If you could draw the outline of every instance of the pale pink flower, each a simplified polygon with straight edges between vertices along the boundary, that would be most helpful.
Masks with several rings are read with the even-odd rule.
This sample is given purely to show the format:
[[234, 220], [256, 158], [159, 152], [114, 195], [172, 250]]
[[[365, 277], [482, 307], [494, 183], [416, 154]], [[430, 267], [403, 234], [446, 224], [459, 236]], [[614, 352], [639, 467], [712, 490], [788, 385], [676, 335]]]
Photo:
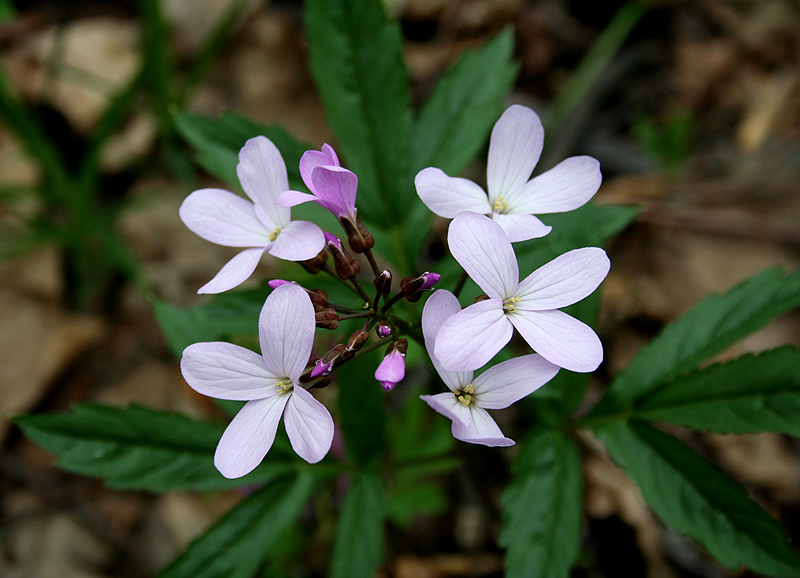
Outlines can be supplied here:
[[388, 347], [384, 358], [376, 370], [374, 375], [375, 379], [379, 381], [385, 391], [391, 391], [397, 383], [405, 377], [405, 358], [408, 344], [406, 339], [402, 338], [395, 341]]
[[486, 410], [505, 408], [528, 395], [552, 379], [560, 368], [537, 354], [530, 354], [500, 363], [473, 379], [473, 371], [457, 372], [445, 370], [435, 353], [435, 344], [441, 328], [446, 321], [461, 311], [457, 298], [447, 290], [437, 290], [426, 302], [422, 317], [422, 327], [426, 347], [435, 368], [450, 391], [442, 394], [419, 396], [434, 410], [452, 420], [452, 432], [454, 437], [462, 441], [495, 447], [512, 446], [514, 441], [506, 437]]
[[590, 295], [606, 277], [611, 265], [606, 254], [601, 248], [583, 248], [568, 252], [547, 263], [520, 282], [517, 262], [511, 243], [499, 225], [485, 216], [470, 212], [462, 212], [451, 222], [448, 233], [448, 245], [453, 256], [490, 299], [470, 305], [444, 322], [436, 342], [436, 355], [446, 370], [467, 371], [479, 368], [491, 359], [511, 339], [514, 327], [535, 351], [552, 363], [575, 372], [591, 372], [597, 368], [603, 357], [602, 344], [593, 329], [558, 309], [572, 304]]
[[260, 136], [248, 140], [240, 151], [237, 172], [241, 185], [250, 201], [223, 189], [209, 188], [194, 191], [181, 205], [179, 215], [187, 227], [201, 237], [216, 244], [233, 247], [249, 247], [231, 259], [211, 281], [199, 289], [198, 293], [219, 293], [238, 286], [253, 273], [264, 252], [284, 260], [301, 261], [315, 258], [324, 246], [323, 231], [316, 225], [306, 221], [291, 221], [290, 210], [275, 203], [277, 196], [289, 188], [286, 167], [279, 151], [268, 138]]
[[281, 415], [291, 444], [299, 456], [310, 463], [317, 463], [328, 453], [333, 439], [334, 427], [330, 412], [297, 382], [306, 367], [313, 345], [315, 324], [313, 305], [302, 287], [289, 283], [277, 287], [266, 300], [259, 318], [259, 336], [261, 355], [239, 346], [223, 342], [197, 343], [185, 348], [181, 362], [181, 371], [188, 384], [199, 393], [215, 398], [247, 402], [227, 427], [217, 447], [214, 459], [215, 466], [226, 478], [237, 478], [245, 475], [258, 466], [272, 446]]
[[551, 229], [533, 215], [571, 211], [585, 204], [597, 191], [601, 182], [599, 163], [589, 156], [570, 157], [541, 175], [529, 180], [531, 174], [541, 155], [544, 139], [544, 131], [540, 120], [534, 111], [524, 106], [514, 105], [507, 109], [492, 130], [487, 163], [487, 192], [470, 180], [448, 176], [438, 168], [425, 168], [414, 178], [418, 195], [433, 213], [446, 218], [454, 218], [460, 211], [469, 211], [491, 216], [502, 228], [512, 242], [545, 236]]

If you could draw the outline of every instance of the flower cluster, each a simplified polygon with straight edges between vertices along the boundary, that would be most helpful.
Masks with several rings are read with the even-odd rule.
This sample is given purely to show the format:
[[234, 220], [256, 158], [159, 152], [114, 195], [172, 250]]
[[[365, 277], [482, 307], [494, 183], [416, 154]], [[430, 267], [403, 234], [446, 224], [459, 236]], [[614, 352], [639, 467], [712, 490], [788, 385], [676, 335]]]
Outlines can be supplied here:
[[[451, 219], [447, 237], [450, 253], [485, 294], [463, 310], [456, 294], [439, 288], [424, 303], [421, 320], [406, 321], [392, 308], [401, 301], [417, 302], [441, 280], [439, 274], [427, 271], [401, 280], [393, 293], [392, 271], [380, 268], [372, 251], [376, 241], [357, 214], [358, 176], [342, 166], [332, 146], [306, 152], [300, 160], [299, 173], [311, 194], [290, 190], [285, 164], [276, 146], [263, 136], [250, 139], [240, 151], [237, 173], [248, 200], [222, 189], [201, 189], [191, 194], [180, 208], [180, 217], [193, 232], [217, 244], [244, 248], [199, 293], [218, 293], [235, 287], [250, 277], [265, 252], [282, 259], [300, 262], [309, 272], [330, 274], [359, 297], [353, 308], [329, 301], [327, 293], [283, 280], [273, 280], [258, 321], [260, 354], [227, 342], [197, 343], [185, 349], [180, 367], [188, 384], [200, 393], [216, 398], [246, 402], [222, 435], [214, 460], [221, 474], [233, 478], [250, 473], [263, 459], [272, 446], [282, 414], [290, 443], [299, 456], [310, 463], [318, 462], [330, 451], [335, 427], [330, 412], [308, 390], [328, 386], [335, 371], [359, 355], [383, 346], [385, 354], [374, 375], [387, 393], [405, 377], [405, 358], [411, 339], [422, 344], [449, 392], [420, 396], [434, 410], [451, 419], [455, 439], [494, 447], [512, 445], [486, 410], [506, 408], [551, 380], [561, 368], [579, 372], [595, 371], [603, 357], [601, 342], [591, 328], [559, 310], [590, 295], [608, 274], [609, 260], [601, 248], [582, 248], [563, 254], [519, 281], [519, 266], [511, 243], [544, 236], [551, 230], [534, 215], [568, 211], [585, 204], [599, 188], [601, 177], [596, 159], [574, 156], [535, 178], [530, 177], [542, 151], [543, 131], [537, 114], [522, 106], [512, 106], [502, 115], [492, 131], [487, 167], [487, 191], [469, 180], [448, 176], [433, 166], [420, 171], [414, 182], [420, 199], [434, 214]], [[307, 221], [291, 221], [290, 207], [312, 201], [334, 214], [342, 227], [345, 241]], [[313, 354], [316, 328], [335, 329], [345, 319], [363, 319], [363, 326], [319, 357]], [[476, 377], [473, 372], [488, 363], [510, 340], [515, 328], [534, 352], [492, 366]], [[362, 283], [360, 254], [369, 265], [371, 286]]]

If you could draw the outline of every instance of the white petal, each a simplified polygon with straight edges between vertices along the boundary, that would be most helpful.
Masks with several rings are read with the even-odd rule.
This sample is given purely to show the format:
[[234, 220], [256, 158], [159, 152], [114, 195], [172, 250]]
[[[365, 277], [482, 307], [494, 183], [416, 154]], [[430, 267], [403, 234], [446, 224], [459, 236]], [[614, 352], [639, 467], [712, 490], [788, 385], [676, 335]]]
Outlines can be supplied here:
[[579, 156], [566, 159], [551, 169], [528, 182], [517, 194], [508, 199], [512, 212], [543, 214], [571, 211], [583, 205], [591, 199], [599, 188], [602, 180], [599, 162], [592, 157]]
[[552, 379], [559, 371], [560, 367], [551, 363], [538, 354], [530, 354], [506, 361], [492, 367], [473, 380], [474, 393], [477, 407], [491, 409], [502, 409], [527, 396]]
[[223, 292], [233, 288], [239, 285], [250, 277], [258, 264], [265, 250], [264, 246], [259, 248], [247, 249], [235, 256], [226, 264], [214, 278], [199, 289], [197, 294], [215, 294]]
[[252, 351], [236, 345], [221, 342], [194, 343], [184, 350], [180, 364], [182, 374], [189, 385], [197, 392], [214, 398], [230, 400], [248, 400], [264, 398], [275, 394], [276, 389], [273, 384], [279, 379], [268, 370], [263, 358]]
[[317, 197], [311, 194], [290, 190], [282, 193], [276, 198], [276, 203], [283, 207], [292, 207], [310, 201], [317, 201]]
[[513, 333], [513, 327], [506, 317], [499, 300], [485, 300], [469, 306], [451, 317], [444, 323], [436, 339], [434, 347], [436, 357], [443, 367], [449, 371], [460, 372], [472, 371], [484, 365], [510, 340]]
[[291, 283], [280, 286], [273, 290], [266, 300], [259, 317], [259, 337], [262, 354], [269, 369], [276, 375], [288, 377], [294, 382], [301, 375], [308, 361], [313, 345], [315, 325], [314, 309], [310, 299], [303, 288]]
[[441, 326], [449, 317], [461, 311], [461, 307], [456, 297], [448, 291], [441, 289], [434, 292], [427, 300], [422, 315], [422, 328], [425, 345], [434, 367], [450, 390], [455, 391], [469, 384], [473, 374], [472, 372], [451, 372], [444, 369], [435, 354], [434, 349], [435, 340]]
[[610, 262], [604, 250], [595, 247], [573, 250], [561, 255], [533, 272], [519, 284], [516, 296], [523, 300], [516, 305], [517, 310], [542, 310], [555, 309], [573, 304], [591, 294], [607, 276], [610, 268]]
[[460, 211], [469, 211], [477, 213], [490, 213], [491, 209], [486, 192], [479, 186], [473, 182], [466, 179], [447, 176], [444, 172], [437, 168], [429, 167], [419, 172], [415, 178], [415, 185], [419, 197], [432, 212], [444, 218], [454, 218]]
[[324, 233], [316, 224], [306, 221], [293, 221], [288, 226], [281, 230], [268, 252], [272, 255], [281, 259], [292, 261], [302, 261], [316, 257], [325, 245]]
[[298, 455], [309, 463], [317, 463], [329, 452], [332, 443], [334, 432], [334, 422], [328, 410], [308, 392], [300, 386], [295, 386], [293, 390], [284, 415], [284, 422], [289, 439], [293, 448]]
[[532, 348], [550, 362], [572, 371], [586, 373], [594, 371], [602, 361], [603, 355], [602, 344], [593, 330], [582, 322], [558, 310], [548, 311], [518, 311], [508, 317], [521, 335]]
[[221, 474], [227, 478], [236, 478], [244, 476], [259, 465], [272, 446], [280, 417], [290, 395], [276, 395], [271, 397], [247, 402], [230, 423], [223, 434], [215, 452], [214, 463]]
[[434, 410], [447, 418], [460, 423], [465, 426], [469, 425], [471, 421], [471, 412], [469, 408], [460, 403], [452, 392], [447, 392], [434, 395], [421, 395], [420, 398], [428, 404]]
[[244, 190], [248, 197], [262, 209], [272, 223], [280, 227], [286, 227], [291, 219], [289, 209], [276, 204], [276, 200], [279, 194], [289, 189], [285, 163], [278, 149], [270, 140], [263, 136], [258, 136], [248, 140], [240, 151], [237, 169], [237, 175]]
[[552, 227], [545, 225], [541, 220], [534, 216], [529, 214], [503, 214], [493, 213], [492, 218], [504, 231], [512, 243], [546, 236], [552, 229]]
[[507, 447], [515, 444], [514, 441], [504, 436], [496, 423], [487, 412], [479, 407], [473, 406], [471, 410], [471, 422], [469, 426], [465, 427], [459, 423], [454, 421], [452, 427], [453, 436], [457, 439], [466, 442], [484, 445], [491, 447]]
[[189, 229], [204, 239], [223, 246], [240, 247], [265, 246], [268, 242], [269, 231], [257, 217], [252, 203], [233, 193], [220, 189], [209, 189], [196, 190], [186, 198], [179, 209], [179, 216]]
[[500, 226], [493, 222], [491, 218], [471, 212], [461, 212], [450, 224], [448, 232], [448, 244], [451, 253], [468, 274], [489, 297], [503, 299], [514, 295], [519, 281], [519, 273], [517, 261], [510, 241]]
[[490, 202], [494, 202], [501, 196], [507, 197], [514, 193], [526, 183], [541, 155], [544, 139], [544, 131], [538, 115], [529, 108], [514, 104], [506, 110], [494, 126], [491, 136], [487, 165], [487, 183]]

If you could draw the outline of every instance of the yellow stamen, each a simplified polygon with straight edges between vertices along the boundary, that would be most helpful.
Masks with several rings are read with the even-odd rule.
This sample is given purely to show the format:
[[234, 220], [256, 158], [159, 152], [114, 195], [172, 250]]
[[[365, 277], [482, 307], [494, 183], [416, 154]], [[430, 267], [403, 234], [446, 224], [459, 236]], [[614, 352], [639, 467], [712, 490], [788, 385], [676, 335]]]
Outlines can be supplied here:
[[469, 384], [462, 389], [454, 392], [454, 394], [459, 402], [465, 407], [469, 407], [471, 405], [475, 403], [476, 399], [473, 394], [474, 394], [474, 389], [472, 384]]
[[274, 386], [282, 391], [279, 393], [286, 393], [290, 392], [293, 388], [292, 381], [288, 378], [275, 382]]
[[516, 297], [512, 297], [507, 299], [503, 301], [503, 309], [507, 312], [515, 312], [516, 310], [514, 304], [520, 302], [522, 298]]
[[280, 228], [282, 227], [277, 227], [269, 234], [268, 238], [270, 242], [274, 242], [277, 238], [282, 229]]
[[504, 213], [509, 207], [509, 203], [504, 198], [504, 196], [500, 196], [495, 202], [493, 206], [493, 211], [499, 213]]

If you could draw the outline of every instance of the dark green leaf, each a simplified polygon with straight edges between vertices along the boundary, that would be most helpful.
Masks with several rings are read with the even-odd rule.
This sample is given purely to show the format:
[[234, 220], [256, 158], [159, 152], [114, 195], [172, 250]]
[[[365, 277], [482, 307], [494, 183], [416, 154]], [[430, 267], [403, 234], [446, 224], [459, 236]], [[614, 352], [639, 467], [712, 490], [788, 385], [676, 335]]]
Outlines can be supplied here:
[[178, 490], [208, 491], [253, 484], [296, 469], [296, 459], [274, 447], [269, 459], [248, 476], [235, 480], [225, 479], [213, 465], [214, 451], [224, 428], [215, 424], [196, 421], [181, 415], [156, 411], [138, 406], [122, 408], [92, 404], [82, 404], [74, 407], [73, 412], [23, 416], [15, 419], [24, 434], [46, 450], [59, 456], [58, 467], [81, 475], [102, 478], [109, 487], [160, 492]]
[[336, 135], [346, 163], [359, 177], [359, 212], [363, 218], [388, 229], [404, 219], [414, 196], [414, 192], [409, 162], [412, 119], [409, 102], [409, 83], [402, 57], [402, 36], [398, 23], [387, 21], [380, 0], [308, 0], [306, 4], [305, 19], [312, 71], [326, 110], [328, 120]]
[[747, 355], [723, 364], [716, 364], [689, 374], [669, 383], [638, 400], [634, 408], [634, 414], [649, 419], [687, 426], [696, 429], [727, 433], [752, 433], [766, 431], [780, 432], [800, 437], [800, 353], [790, 346], [754, 355]]
[[339, 413], [340, 417], [339, 422], [350, 455], [360, 464], [366, 464], [382, 452], [386, 442], [385, 412], [383, 406], [383, 398], [385, 394], [379, 382], [374, 379], [374, 373], [381, 359], [376, 351], [356, 358], [345, 365], [337, 372]]
[[330, 578], [374, 578], [377, 569], [381, 562], [383, 551], [385, 504], [385, 490], [380, 477], [376, 474], [362, 472], [355, 475], [344, 501], [340, 515], [332, 557], [330, 573]]
[[757, 572], [772, 576], [800, 576], [800, 559], [789, 546], [787, 537], [778, 523], [751, 500], [745, 490], [680, 441], [639, 421], [614, 421], [596, 430], [606, 444], [612, 456], [638, 484], [643, 496], [663, 521], [679, 533], [688, 534], [702, 544], [712, 555], [729, 568], [739, 570], [742, 565]]
[[251, 578], [266, 559], [287, 527], [294, 522], [306, 505], [314, 488], [314, 478], [308, 473], [292, 478], [286, 478], [273, 482], [251, 495], [231, 510], [202, 535], [190, 544], [187, 550], [182, 554], [160, 574], [158, 578]]
[[505, 561], [507, 578], [567, 578], [580, 550], [580, 537], [582, 506], [581, 467], [580, 456], [574, 442], [557, 431], [538, 429], [522, 445], [513, 465], [514, 479], [502, 495], [503, 527], [500, 542], [507, 550]]
[[492, 126], [502, 113], [504, 98], [513, 83], [518, 67], [512, 62], [514, 45], [513, 30], [507, 29], [479, 49], [465, 52], [459, 60], [438, 83], [430, 97], [421, 110], [415, 124], [412, 165], [414, 174], [425, 167], [435, 166], [452, 176], [458, 176], [484, 145]]

